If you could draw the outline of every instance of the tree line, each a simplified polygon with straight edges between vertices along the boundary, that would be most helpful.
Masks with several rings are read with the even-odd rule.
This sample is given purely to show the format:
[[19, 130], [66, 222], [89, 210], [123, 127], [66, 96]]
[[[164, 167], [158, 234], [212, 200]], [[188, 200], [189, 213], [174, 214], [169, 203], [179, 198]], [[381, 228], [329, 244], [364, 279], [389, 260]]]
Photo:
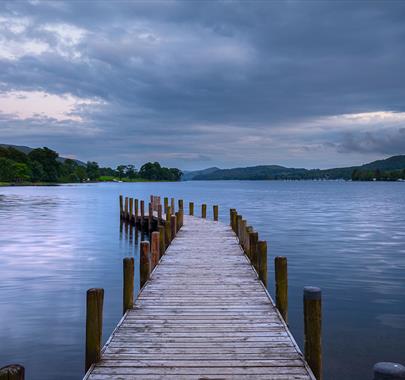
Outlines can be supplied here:
[[399, 170], [394, 170], [384, 171], [379, 169], [373, 170], [363, 170], [355, 169], [352, 173], [351, 179], [354, 181], [392, 181], [405, 180], [405, 169]]
[[147, 180], [180, 181], [182, 173], [179, 169], [162, 167], [158, 162], [149, 162], [141, 166], [139, 171], [132, 165], [120, 165], [115, 169], [107, 167], [99, 167], [98, 163], [90, 161], [85, 164], [79, 162], [71, 159], [60, 159], [58, 153], [46, 147], [34, 149], [26, 154], [12, 147], [0, 147], [0, 182], [12, 182], [19, 183], [24, 182], [67, 183], [76, 183], [90, 181], [95, 181], [120, 180], [124, 181]]

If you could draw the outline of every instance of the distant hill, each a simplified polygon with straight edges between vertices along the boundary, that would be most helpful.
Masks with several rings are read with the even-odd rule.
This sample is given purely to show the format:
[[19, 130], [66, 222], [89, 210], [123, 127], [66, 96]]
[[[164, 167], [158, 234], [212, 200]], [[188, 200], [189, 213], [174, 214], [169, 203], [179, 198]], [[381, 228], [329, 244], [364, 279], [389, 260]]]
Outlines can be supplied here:
[[[10, 147], [18, 150], [26, 154], [30, 153], [34, 148], [29, 147], [27, 146], [23, 146], [8, 144], [0, 144], [0, 147], [5, 148]], [[86, 163], [83, 162], [79, 160], [73, 159], [78, 165], [82, 166], [86, 166]], [[62, 163], [64, 163], [67, 158], [63, 157], [58, 157], [58, 159], [57, 160]]]
[[266, 180], [289, 179], [350, 179], [354, 170], [358, 170], [362, 171], [373, 170], [392, 171], [405, 169], [405, 155], [400, 155], [381, 160], [376, 161], [359, 166], [325, 169], [324, 170], [318, 169], [291, 168], [275, 165], [266, 165], [228, 169], [224, 169], [210, 170], [210, 172], [197, 174], [190, 179], [196, 180]]
[[203, 175], [210, 174], [220, 169], [216, 167], [211, 167], [206, 169], [193, 171], [183, 171], [182, 180], [185, 181], [191, 180], [195, 177], [199, 175]]

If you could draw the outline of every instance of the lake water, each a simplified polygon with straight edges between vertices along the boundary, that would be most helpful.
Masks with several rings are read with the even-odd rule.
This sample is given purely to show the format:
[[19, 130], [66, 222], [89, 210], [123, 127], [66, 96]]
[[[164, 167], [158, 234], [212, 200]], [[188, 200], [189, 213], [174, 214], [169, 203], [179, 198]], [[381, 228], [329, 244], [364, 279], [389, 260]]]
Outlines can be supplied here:
[[[25, 365], [28, 380], [80, 379], [83, 375], [84, 359], [85, 295], [89, 287], [103, 287], [105, 291], [104, 322], [104, 341], [122, 316], [122, 258], [133, 254], [138, 259], [139, 241], [126, 230], [120, 231], [117, 195], [122, 194], [148, 200], [150, 194], [184, 199], [187, 212], [189, 200], [196, 202], [196, 215], [201, 203], [219, 204], [221, 221], [229, 223], [229, 207], [235, 207], [259, 233], [260, 238], [269, 241], [269, 290], [273, 295], [273, 258], [278, 255], [287, 256], [289, 265], [289, 325], [301, 348], [303, 339], [302, 288], [307, 285], [321, 286], [323, 293], [323, 336], [325, 379], [371, 380], [371, 366], [378, 361], [405, 361], [405, 183], [297, 182], [269, 181], [220, 181], [210, 182], [107, 184], [70, 185], [55, 187], [0, 187], [0, 366], [12, 363]], [[208, 207], [210, 218], [213, 209]]]

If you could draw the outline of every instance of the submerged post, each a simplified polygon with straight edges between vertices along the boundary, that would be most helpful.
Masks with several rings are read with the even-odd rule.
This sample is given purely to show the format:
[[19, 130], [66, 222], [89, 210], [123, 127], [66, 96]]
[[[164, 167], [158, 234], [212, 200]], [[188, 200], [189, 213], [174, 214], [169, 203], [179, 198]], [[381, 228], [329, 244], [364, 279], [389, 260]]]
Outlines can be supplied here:
[[267, 289], [268, 284], [267, 263], [267, 242], [265, 241], [258, 241], [257, 246], [258, 268], [258, 272], [260, 280], [262, 281], [266, 289]]
[[150, 267], [150, 245], [148, 241], [142, 241], [140, 244], [140, 287], [141, 289], [148, 280], [149, 280], [150, 272], [151, 272]]
[[121, 194], [119, 197], [120, 216], [122, 219], [123, 215], [123, 209], [124, 211], [123, 204], [123, 197]]
[[137, 222], [139, 210], [139, 204], [138, 199], [135, 199], [134, 202], [134, 220], [136, 224]]
[[379, 362], [374, 365], [373, 370], [374, 375], [373, 380], [396, 380], [405, 379], [405, 366], [398, 363], [388, 362]]
[[206, 218], [207, 205], [206, 204], [202, 204], [201, 207], [201, 216], [202, 218]]
[[218, 221], [218, 205], [214, 205], [213, 208], [213, 217], [214, 221]]
[[152, 231], [151, 253], [151, 263], [152, 261], [151, 270], [152, 270], [155, 268], [159, 261], [159, 255], [160, 257], [159, 250], [159, 243], [160, 233], [156, 231], [154, 231], [153, 233]]
[[276, 305], [281, 315], [286, 323], [288, 322], [288, 279], [287, 258], [278, 256], [274, 259], [275, 269], [275, 285], [276, 301]]
[[128, 257], [123, 259], [123, 315], [125, 312], [133, 307], [134, 280], [134, 257]]
[[193, 202], [189, 202], [189, 214], [190, 216], [194, 216], [194, 204]]
[[102, 339], [103, 311], [104, 289], [98, 288], [92, 288], [87, 291], [86, 312], [86, 337], [85, 360], [85, 372], [87, 372], [91, 365], [100, 361], [101, 355]]
[[164, 253], [166, 248], [165, 237], [165, 228], [163, 225], [159, 225], [158, 230], [159, 228], [159, 245], [160, 249], [159, 256], [162, 257]]
[[321, 324], [322, 320], [321, 307], [321, 289], [317, 287], [305, 287], [304, 292], [304, 352], [306, 360], [313, 372], [317, 380], [322, 380], [322, 361], [321, 338]]
[[124, 218], [127, 219], [128, 219], [128, 213], [129, 215], [128, 206], [128, 197], [125, 197], [125, 203]]
[[25, 371], [24, 367], [18, 364], [13, 364], [0, 368], [0, 380], [24, 380], [25, 376]]
[[132, 221], [133, 215], [133, 198], [129, 198], [129, 217], [128, 217], [130, 222]]
[[145, 213], [145, 209], [144, 200], [141, 200], [140, 203], [140, 223], [141, 227], [142, 227], [144, 223]]

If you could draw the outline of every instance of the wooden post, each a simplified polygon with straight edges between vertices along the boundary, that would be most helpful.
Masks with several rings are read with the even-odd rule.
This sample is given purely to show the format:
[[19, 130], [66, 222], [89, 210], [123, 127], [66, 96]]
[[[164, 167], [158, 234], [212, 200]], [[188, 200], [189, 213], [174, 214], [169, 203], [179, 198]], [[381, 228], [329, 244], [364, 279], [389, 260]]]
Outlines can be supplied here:
[[184, 209], [180, 209], [182, 210], [179, 210], [180, 224], [180, 229], [183, 226], [184, 222]]
[[164, 253], [166, 248], [165, 237], [165, 228], [163, 225], [159, 225], [158, 230], [159, 228], [159, 245], [160, 249], [159, 256], [162, 257]]
[[236, 233], [238, 237], [239, 238], [240, 238], [241, 232], [242, 216], [243, 215], [237, 215], [236, 232]]
[[233, 216], [236, 211], [235, 209], [231, 208], [230, 211], [230, 225], [232, 229], [233, 230], [234, 230], [233, 221]]
[[135, 223], [137, 223], [138, 219], [139, 208], [139, 204], [138, 199], [135, 199], [134, 202], [134, 215]]
[[184, 209], [183, 205], [184, 206], [183, 200], [181, 199], [179, 199], [178, 202], [178, 208], [179, 210], [183, 210]]
[[156, 231], [152, 232], [151, 254], [151, 262], [152, 260], [151, 270], [153, 270], [156, 266], [158, 264], [160, 255], [159, 252], [159, 245], [160, 233]]
[[101, 358], [102, 338], [103, 315], [103, 311], [104, 289], [98, 288], [92, 288], [87, 291], [86, 314], [86, 337], [85, 360], [85, 372], [87, 372], [91, 365], [98, 362]]
[[175, 199], [173, 198], [171, 198], [171, 212], [173, 216], [175, 212]]
[[123, 315], [125, 312], [133, 307], [134, 282], [134, 257], [128, 257], [123, 259]]
[[122, 219], [124, 211], [123, 202], [123, 197], [121, 194], [119, 197], [120, 216]]
[[278, 309], [285, 322], [288, 323], [288, 279], [287, 258], [278, 256], [274, 259], [275, 269], [275, 284], [276, 302], [276, 306]]
[[171, 228], [170, 224], [171, 214], [171, 210], [169, 206], [168, 206], [166, 210], [167, 210], [166, 214], [165, 231], [165, 237], [166, 249], [168, 248], [171, 242]]
[[190, 216], [194, 216], [194, 204], [193, 202], [189, 202], [189, 214]]
[[322, 380], [322, 359], [321, 336], [321, 324], [322, 320], [321, 299], [321, 289], [317, 287], [304, 287], [304, 344], [305, 358], [313, 372], [317, 380]]
[[180, 215], [179, 217], [180, 212], [178, 210], [175, 214], [176, 218], [176, 235], [177, 233], [180, 229]]
[[127, 219], [128, 219], [128, 213], [129, 215], [128, 206], [128, 197], [125, 197], [125, 203], [124, 218]]
[[252, 259], [250, 255], [250, 233], [253, 232], [253, 227], [251, 226], [245, 226], [244, 230], [243, 239], [243, 244], [244, 250], [246, 254], [249, 258], [250, 260]]
[[258, 232], [252, 232], [249, 232], [248, 237], [249, 235], [249, 256], [252, 264], [258, 273], [259, 272], [258, 268], [258, 254], [257, 250], [258, 238]]
[[150, 245], [149, 241], [141, 241], [140, 246], [140, 287], [141, 289], [148, 280], [149, 280], [151, 270], [150, 257]]
[[141, 200], [140, 203], [140, 223], [141, 227], [142, 227], [144, 223], [145, 213], [144, 200]]
[[162, 222], [162, 206], [160, 203], [158, 206], [158, 227]]
[[257, 246], [258, 265], [259, 269], [258, 268], [259, 276], [260, 280], [262, 281], [266, 289], [267, 289], [268, 283], [267, 262], [267, 242], [265, 241], [258, 241]]
[[25, 370], [23, 366], [17, 364], [13, 364], [0, 368], [0, 380], [24, 380], [25, 376]]
[[374, 365], [373, 370], [374, 375], [373, 380], [398, 380], [405, 379], [405, 366], [398, 363], [388, 362], [379, 362]]
[[246, 220], [242, 219], [240, 226], [241, 230], [239, 240], [240, 240], [240, 244], [244, 250], [245, 247], [246, 231]]
[[232, 214], [232, 224], [231, 226], [235, 234], [237, 234], [237, 215], [238, 215], [236, 210], [234, 209], [233, 213]]
[[164, 197], [164, 210], [165, 214], [167, 214], [168, 202], [168, 197]]
[[173, 240], [175, 238], [176, 234], [176, 225], [177, 227], [176, 217], [177, 216], [173, 215], [172, 214], [170, 223], [171, 229], [171, 240]]
[[129, 198], [129, 221], [132, 221], [133, 215], [133, 198]]
[[202, 204], [201, 207], [201, 216], [202, 218], [206, 218], [207, 205], [206, 204]]
[[152, 203], [149, 203], [148, 216], [148, 229], [150, 232], [152, 228], [153, 216], [153, 210]]
[[213, 208], [213, 217], [214, 221], [218, 221], [218, 205], [214, 205]]

